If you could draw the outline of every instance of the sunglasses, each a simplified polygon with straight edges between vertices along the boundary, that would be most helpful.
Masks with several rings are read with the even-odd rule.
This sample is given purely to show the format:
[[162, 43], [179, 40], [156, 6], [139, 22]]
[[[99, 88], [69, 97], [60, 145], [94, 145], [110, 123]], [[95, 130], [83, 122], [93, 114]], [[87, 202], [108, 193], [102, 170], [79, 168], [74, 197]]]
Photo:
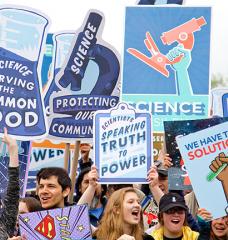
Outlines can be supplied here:
[[171, 208], [166, 211], [165, 212], [165, 213], [170, 215], [171, 214], [177, 213], [178, 214], [184, 214], [185, 212], [185, 210], [183, 208], [179, 207], [175, 207]]

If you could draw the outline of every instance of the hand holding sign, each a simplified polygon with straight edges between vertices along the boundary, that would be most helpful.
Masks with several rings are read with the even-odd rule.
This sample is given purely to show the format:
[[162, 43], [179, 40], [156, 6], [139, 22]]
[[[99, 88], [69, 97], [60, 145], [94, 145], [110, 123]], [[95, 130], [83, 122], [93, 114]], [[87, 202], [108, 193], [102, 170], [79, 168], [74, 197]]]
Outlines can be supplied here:
[[200, 218], [204, 219], [204, 221], [211, 221], [212, 219], [213, 218], [211, 213], [204, 208], [199, 208], [198, 210], [197, 217]]
[[99, 177], [98, 174], [96, 167], [96, 166], [93, 165], [91, 168], [91, 170], [88, 174], [89, 181], [89, 185], [95, 188], [96, 188], [96, 185], [97, 187]]
[[10, 157], [10, 159], [9, 166], [12, 167], [18, 167], [19, 163], [18, 156], [18, 146], [16, 140], [12, 138], [9, 136], [6, 128], [4, 128], [4, 135], [2, 139], [2, 142], [5, 142], [7, 144]]
[[173, 166], [172, 159], [169, 155], [169, 154], [166, 153], [164, 157], [164, 161], [163, 165], [164, 163], [164, 168], [167, 169], [168, 169]]
[[156, 166], [152, 166], [148, 172], [147, 180], [149, 184], [150, 189], [151, 188], [156, 187], [159, 185], [158, 179], [158, 175], [157, 168]]

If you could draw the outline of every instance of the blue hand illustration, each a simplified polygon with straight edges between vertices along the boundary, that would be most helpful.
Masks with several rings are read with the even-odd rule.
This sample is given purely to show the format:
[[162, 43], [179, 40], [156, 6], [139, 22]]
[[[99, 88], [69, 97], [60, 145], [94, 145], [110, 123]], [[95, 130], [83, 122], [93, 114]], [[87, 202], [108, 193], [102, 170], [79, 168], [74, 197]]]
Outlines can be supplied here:
[[191, 56], [191, 51], [184, 48], [182, 44], [177, 45], [179, 46], [173, 48], [173, 49], [169, 51], [167, 55], [166, 55], [168, 59], [172, 62], [173, 61], [178, 57], [182, 55], [183, 56], [181, 60], [179, 62], [175, 63], [172, 65], [173, 69], [177, 71], [182, 70], [187, 70], [190, 64], [192, 59]]
[[[192, 60], [191, 55], [191, 51], [184, 48], [182, 44], [181, 44], [169, 51], [167, 55], [166, 55], [169, 60], [169, 61], [174, 62], [171, 66], [175, 71], [175, 77], [177, 85], [177, 90], [179, 95], [184, 96], [192, 96], [193, 94], [192, 87], [190, 81], [188, 72], [188, 68]], [[181, 55], [182, 57], [179, 61], [175, 63], [175, 60], [180, 57]]]

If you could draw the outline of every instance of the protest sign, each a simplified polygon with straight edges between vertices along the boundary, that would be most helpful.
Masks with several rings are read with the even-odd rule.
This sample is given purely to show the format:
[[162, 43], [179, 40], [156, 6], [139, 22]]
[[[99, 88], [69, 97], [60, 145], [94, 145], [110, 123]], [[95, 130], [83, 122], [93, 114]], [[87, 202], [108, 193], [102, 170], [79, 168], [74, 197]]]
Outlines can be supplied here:
[[[32, 144], [31, 159], [29, 166], [28, 178], [27, 185], [27, 190], [35, 190], [36, 188], [36, 176], [38, 172], [41, 168], [52, 167], [59, 167], [64, 168], [64, 160], [65, 144], [61, 143], [62, 144], [55, 144], [47, 140], [40, 142], [33, 142]], [[71, 150], [73, 150], [73, 147], [71, 147]]]
[[53, 40], [52, 45], [52, 50], [53, 48], [52, 55], [53, 53], [52, 62], [52, 66], [49, 70], [48, 74], [49, 76], [48, 80], [46, 84], [47, 84], [44, 90], [44, 102], [47, 116], [50, 116], [50, 97], [53, 92], [57, 92], [60, 91], [54, 80], [54, 79], [56, 75], [60, 70], [63, 65], [66, 58], [69, 53], [73, 38], [75, 34], [74, 33], [66, 32], [62, 32], [60, 33], [56, 33], [52, 35]]
[[52, 72], [52, 67], [51, 67], [53, 55], [53, 34], [49, 33], [47, 35], [45, 47], [45, 51], [43, 57], [41, 71], [41, 73], [42, 87], [45, 88], [48, 81]]
[[187, 135], [194, 132], [219, 124], [228, 120], [228, 119], [216, 117], [216, 118], [203, 119], [195, 120], [171, 121], [164, 121], [165, 136], [166, 146], [166, 150], [172, 160], [173, 165], [168, 171], [169, 185], [169, 189], [174, 190], [178, 190], [182, 189], [185, 190], [192, 188], [188, 174], [179, 150], [177, 144], [176, 140], [176, 136]]
[[159, 154], [162, 149], [164, 142], [164, 134], [159, 132], [153, 132], [153, 155], [154, 161], [158, 160]]
[[56, 34], [54, 43], [55, 47], [55, 70], [53, 82], [49, 84], [49, 87], [46, 93], [46, 102], [50, 104], [50, 112], [49, 119], [50, 125], [49, 136], [56, 139], [68, 141], [75, 141], [75, 139], [83, 139], [92, 138], [93, 134], [93, 116], [95, 111], [101, 109], [108, 109], [115, 106], [119, 100], [118, 82], [119, 78], [119, 61], [115, 49], [101, 39], [100, 35], [104, 17], [99, 11], [90, 11], [86, 17], [78, 34], [66, 33], [68, 32]]
[[91, 239], [91, 235], [90, 224], [89, 220], [88, 209], [86, 205], [74, 205], [74, 206], [43, 211], [21, 214], [19, 216], [19, 221], [21, 236], [25, 235], [27, 239], [32, 240], [36, 240], [51, 239], [55, 240], [64, 239], [72, 239], [76, 240], [87, 239]]
[[216, 116], [224, 117], [228, 117], [228, 88], [215, 88], [217, 89], [212, 89], [211, 94], [212, 109], [212, 114]]
[[41, 69], [40, 59], [42, 59], [44, 47], [43, 43], [46, 39], [47, 25], [48, 27], [49, 22], [48, 18], [44, 16], [37, 11], [30, 9], [25, 9], [14, 6], [8, 7], [3, 5], [0, 9], [1, 27], [0, 56], [1, 54], [0, 69], [0, 123], [2, 127], [0, 130], [0, 135], [3, 135], [3, 127], [8, 128], [8, 133], [14, 135], [20, 140], [24, 140], [39, 139], [45, 136], [47, 132], [46, 117], [45, 119], [43, 100], [41, 94], [40, 67]]
[[[19, 180], [20, 192], [20, 196], [23, 197], [25, 196], [27, 182], [27, 178], [30, 159], [31, 146], [31, 142], [29, 141], [17, 141], [18, 147], [19, 167]], [[6, 144], [1, 141], [1, 138], [0, 140], [0, 199], [3, 199], [6, 193], [8, 182], [8, 174], [9, 156]]]
[[184, 136], [180, 136], [176, 138], [179, 149], [184, 160], [186, 168], [187, 168], [196, 197], [200, 207], [208, 210], [212, 214], [213, 218], [217, 218], [227, 215], [226, 211], [228, 203], [228, 194], [227, 190], [228, 178], [227, 158], [228, 152], [228, 121], [211, 127], [210, 124], [206, 129]]
[[[169, 155], [169, 156], [172, 160], [172, 164], [173, 164], [168, 170], [168, 186], [169, 190], [187, 190], [192, 189], [190, 181], [184, 165], [183, 159], [181, 159], [181, 155], [177, 146], [176, 140], [176, 136], [182, 134], [186, 134], [186, 121], [164, 121], [165, 137], [165, 141], [166, 151]], [[188, 123], [192, 121], [187, 121]]]
[[147, 173], [151, 165], [152, 157], [151, 151], [152, 147], [151, 116], [149, 112], [136, 112], [135, 110], [125, 103], [120, 103], [117, 107], [106, 111], [97, 111], [94, 118], [94, 124], [95, 128], [94, 133], [95, 137], [94, 139], [95, 165], [97, 166], [99, 174], [99, 178], [101, 182], [110, 183], [121, 183], [132, 182], [145, 183], [146, 181]]
[[149, 6], [145, 7], [127, 7], [125, 21], [125, 35], [124, 54], [122, 100], [127, 102], [137, 110], [146, 110], [153, 114], [153, 128], [155, 132], [163, 132], [163, 121], [191, 119], [197, 119], [209, 116], [208, 115], [209, 85], [210, 87], [209, 74], [210, 40], [211, 10], [209, 7], [162, 7]]

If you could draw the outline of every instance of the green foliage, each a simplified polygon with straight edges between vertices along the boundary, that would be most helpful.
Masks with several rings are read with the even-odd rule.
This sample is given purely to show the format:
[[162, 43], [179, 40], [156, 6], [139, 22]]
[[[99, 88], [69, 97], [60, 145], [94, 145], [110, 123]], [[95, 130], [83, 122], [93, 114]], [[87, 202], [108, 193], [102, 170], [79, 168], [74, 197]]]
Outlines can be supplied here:
[[228, 87], [228, 78], [223, 76], [220, 74], [212, 74], [211, 85], [211, 89], [215, 88], [224, 87]]

